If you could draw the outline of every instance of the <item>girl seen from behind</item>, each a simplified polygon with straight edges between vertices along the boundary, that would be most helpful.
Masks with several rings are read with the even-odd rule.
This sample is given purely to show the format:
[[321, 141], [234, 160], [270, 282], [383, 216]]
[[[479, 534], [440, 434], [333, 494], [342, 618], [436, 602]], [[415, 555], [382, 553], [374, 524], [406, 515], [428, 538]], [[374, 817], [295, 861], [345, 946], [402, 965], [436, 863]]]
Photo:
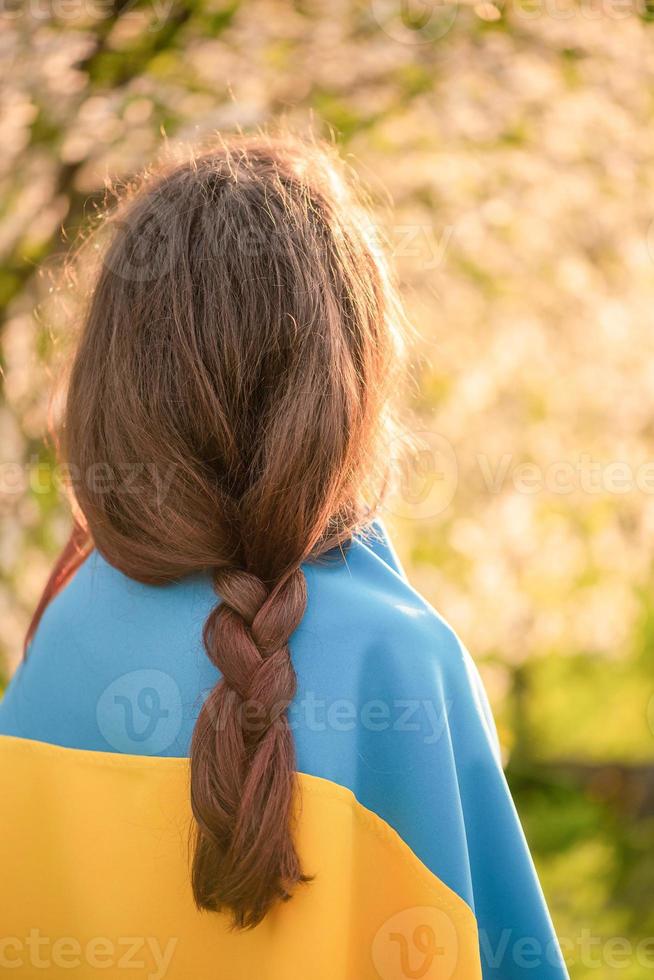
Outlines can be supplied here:
[[[69, 380], [60, 440], [70, 474], [74, 528], [33, 619], [23, 662], [0, 705], [0, 758], [6, 795], [0, 814], [0, 859], [4, 876], [0, 914], [19, 976], [34, 970], [30, 930], [37, 928], [48, 942], [38, 947], [53, 976], [74, 976], [57, 953], [56, 939], [72, 940], [80, 976], [121, 976], [121, 938], [139, 935], [151, 975], [280, 978], [519, 978], [533, 976], [534, 961], [515, 952], [527, 940], [539, 947], [538, 977], [566, 977], [551, 925], [500, 765], [495, 730], [475, 667], [453, 632], [411, 587], [377, 517], [392, 475], [388, 464], [402, 343], [400, 308], [356, 188], [331, 148], [287, 138], [227, 139], [149, 173], [126, 192], [106, 221], [111, 239], [99, 265]], [[98, 966], [96, 937], [106, 938], [105, 966]]]

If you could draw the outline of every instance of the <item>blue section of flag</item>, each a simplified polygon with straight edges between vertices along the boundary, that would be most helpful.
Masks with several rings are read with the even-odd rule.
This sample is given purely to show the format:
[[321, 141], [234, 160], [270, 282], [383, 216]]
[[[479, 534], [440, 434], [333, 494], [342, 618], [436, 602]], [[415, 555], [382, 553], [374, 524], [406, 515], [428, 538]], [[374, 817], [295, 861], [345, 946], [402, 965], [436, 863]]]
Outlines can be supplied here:
[[[352, 543], [344, 560], [331, 558], [305, 566], [309, 597], [306, 615], [290, 641], [299, 691], [288, 713], [296, 744], [298, 770], [343, 785], [398, 832], [424, 864], [472, 907], [478, 923], [485, 980], [522, 980], [535, 974], [524, 943], [541, 950], [538, 971], [540, 980], [558, 980], [565, 976], [543, 898], [502, 771], [494, 725], [476, 668], [452, 630], [410, 586], [380, 527]], [[126, 578], [94, 552], [44, 615], [29, 652], [0, 705], [0, 733], [101, 752], [170, 756], [186, 756], [192, 731], [203, 698], [220, 677], [203, 652], [200, 631], [216, 599], [207, 577], [199, 576], [163, 587], [145, 586]]]

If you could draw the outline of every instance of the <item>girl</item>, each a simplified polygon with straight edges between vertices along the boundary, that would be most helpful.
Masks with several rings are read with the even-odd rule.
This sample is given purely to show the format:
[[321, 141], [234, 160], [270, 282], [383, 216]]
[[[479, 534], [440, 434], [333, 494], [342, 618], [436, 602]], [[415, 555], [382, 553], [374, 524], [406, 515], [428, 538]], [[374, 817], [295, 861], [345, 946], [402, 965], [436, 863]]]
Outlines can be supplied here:
[[556, 942], [500, 765], [496, 735], [476, 669], [453, 632], [411, 587], [376, 517], [388, 478], [389, 400], [400, 352], [398, 303], [347, 180], [329, 150], [288, 140], [238, 138], [152, 174], [128, 194], [110, 221], [113, 234], [95, 284], [71, 373], [61, 440], [74, 498], [74, 531], [50, 579], [29, 632], [26, 657], [0, 707], [0, 869], [0, 958], [18, 976], [75, 976], [314, 980], [565, 977]]

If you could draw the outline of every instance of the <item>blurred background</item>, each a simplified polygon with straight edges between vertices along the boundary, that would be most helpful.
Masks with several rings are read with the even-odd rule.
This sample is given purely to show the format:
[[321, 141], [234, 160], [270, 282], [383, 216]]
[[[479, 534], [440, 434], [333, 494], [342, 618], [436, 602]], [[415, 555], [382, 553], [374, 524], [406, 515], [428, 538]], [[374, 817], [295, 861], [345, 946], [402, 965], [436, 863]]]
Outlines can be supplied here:
[[482, 0], [477, 5], [403, 0], [211, 1], [7, 0], [0, 9], [0, 56], [2, 60], [0, 186], [0, 658], [4, 685], [20, 657], [23, 632], [69, 522], [50, 448], [44, 441], [51, 387], [64, 357], [72, 316], [48, 275], [102, 198], [106, 177], [126, 177], [157, 155], [163, 138], [193, 140], [216, 129], [255, 128], [282, 119], [294, 128], [332, 137], [372, 190], [380, 229], [388, 240], [415, 332], [410, 418], [417, 446], [409, 456], [398, 452], [402, 485], [385, 516], [413, 582], [454, 626], [477, 660], [493, 703], [512, 786], [573, 978], [644, 978], [654, 958], [654, 823], [654, 329], [654, 9], [648, 0]]

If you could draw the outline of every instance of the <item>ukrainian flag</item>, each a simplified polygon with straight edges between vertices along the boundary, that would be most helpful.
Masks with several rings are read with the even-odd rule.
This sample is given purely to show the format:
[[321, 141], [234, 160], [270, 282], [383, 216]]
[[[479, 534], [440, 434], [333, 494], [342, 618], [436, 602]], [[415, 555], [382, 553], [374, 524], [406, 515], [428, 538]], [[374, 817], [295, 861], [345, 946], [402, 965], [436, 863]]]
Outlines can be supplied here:
[[299, 687], [288, 713], [297, 750], [296, 838], [304, 872], [314, 877], [251, 932], [232, 931], [227, 915], [196, 911], [190, 888], [189, 741], [202, 701], [218, 677], [202, 648], [202, 626], [216, 600], [209, 579], [201, 575], [163, 587], [144, 586], [123, 576], [94, 551], [47, 609], [26, 658], [0, 704], [0, 972], [16, 977], [208, 980], [561, 980], [567, 976], [500, 762], [495, 729], [477, 671], [455, 634], [410, 586], [382, 529], [376, 526], [352, 543], [344, 559], [307, 564], [308, 609], [290, 644]]

